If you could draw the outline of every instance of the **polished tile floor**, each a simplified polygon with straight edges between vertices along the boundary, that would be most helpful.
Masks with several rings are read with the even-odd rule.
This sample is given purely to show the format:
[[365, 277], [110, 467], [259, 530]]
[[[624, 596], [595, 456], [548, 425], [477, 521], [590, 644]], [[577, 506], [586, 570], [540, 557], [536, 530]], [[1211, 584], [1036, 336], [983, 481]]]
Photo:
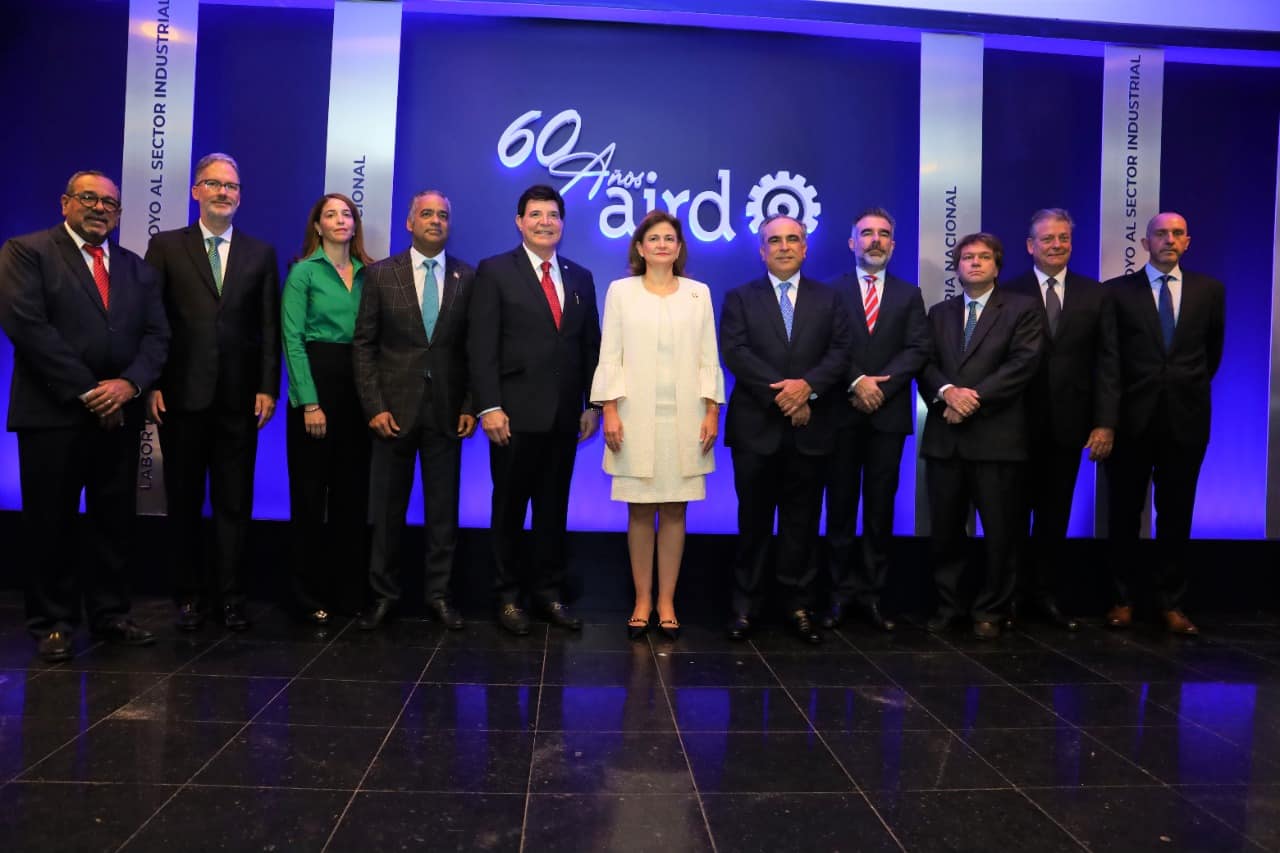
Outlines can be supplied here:
[[1037, 626], [986, 645], [957, 634], [940, 640], [908, 627], [889, 637], [856, 627], [830, 634], [824, 646], [806, 649], [781, 632], [761, 631], [749, 644], [731, 645], [715, 627], [691, 627], [675, 645], [655, 637], [629, 644], [619, 614], [597, 615], [578, 636], [537, 624], [528, 639], [509, 638], [485, 621], [448, 635], [432, 623], [404, 619], [372, 636], [344, 623], [322, 633], [298, 625], [267, 605], [254, 607], [255, 630], [235, 637], [213, 627], [179, 637], [167, 602], [142, 602], [134, 615], [161, 635], [152, 649], [122, 649], [79, 639], [73, 661], [48, 668], [35, 658], [16, 597], [0, 598], [0, 851], [400, 850], [917, 851], [1204, 851], [1280, 849], [1280, 620], [1203, 620], [1207, 638], [1188, 642], [1141, 630], [1120, 637], [1090, 625], [1074, 636]]

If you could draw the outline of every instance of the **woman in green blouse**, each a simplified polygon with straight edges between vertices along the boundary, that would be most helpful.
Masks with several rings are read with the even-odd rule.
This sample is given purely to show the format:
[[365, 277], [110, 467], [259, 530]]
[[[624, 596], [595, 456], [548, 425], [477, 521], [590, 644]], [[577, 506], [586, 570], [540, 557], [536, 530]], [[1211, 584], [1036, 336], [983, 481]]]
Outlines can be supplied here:
[[282, 333], [289, 383], [287, 449], [293, 531], [292, 576], [294, 601], [305, 619], [320, 626], [329, 623], [331, 610], [352, 614], [364, 606], [367, 571], [367, 521], [370, 438], [355, 388], [351, 343], [363, 285], [364, 266], [372, 261], [364, 250], [362, 226], [357, 206], [343, 194], [329, 193], [311, 208], [300, 258], [291, 268], [282, 295]]

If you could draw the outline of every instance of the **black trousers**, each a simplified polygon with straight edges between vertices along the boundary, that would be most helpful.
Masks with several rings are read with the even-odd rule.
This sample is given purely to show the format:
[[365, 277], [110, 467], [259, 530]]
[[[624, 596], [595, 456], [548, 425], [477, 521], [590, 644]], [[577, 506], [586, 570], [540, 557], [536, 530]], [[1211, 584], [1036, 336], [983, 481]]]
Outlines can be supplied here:
[[1024, 539], [1017, 571], [1017, 587], [1020, 595], [1039, 600], [1060, 597], [1065, 579], [1063, 569], [1063, 544], [1067, 536], [1074, 494], [1082, 453], [1081, 447], [1065, 448], [1049, 441], [1034, 446], [1024, 473], [1027, 518], [1022, 529], [1030, 529], [1030, 536]]
[[[885, 585], [890, 563], [889, 553], [893, 532], [894, 502], [899, 483], [899, 473], [905, 434], [879, 432], [868, 425], [838, 430], [835, 452], [824, 469], [827, 519], [828, 568], [832, 584], [831, 597], [834, 603], [846, 604], [853, 601], [869, 604], [878, 601]], [[858, 505], [861, 497], [863, 533], [855, 559]]]
[[[540, 606], [562, 599], [566, 571], [565, 538], [569, 491], [577, 448], [577, 433], [567, 432], [513, 433], [507, 446], [490, 443], [490, 465], [493, 484], [491, 524], [495, 564], [494, 593], [498, 605], [519, 602], [522, 585], [533, 603]], [[531, 504], [532, 508], [531, 548], [525, 548], [524, 519]], [[526, 569], [524, 554], [529, 554]]]
[[296, 607], [305, 611], [324, 609], [350, 614], [364, 607], [369, 547], [368, 526], [371, 435], [364, 418], [354, 383], [351, 345], [310, 341], [307, 345], [308, 361], [319, 404], [326, 418], [326, 435], [320, 439], [307, 436], [302, 407], [289, 409], [286, 430], [292, 528], [291, 566], [292, 596]]
[[[244, 554], [253, 501], [253, 481], [257, 444], [257, 423], [251, 405], [233, 411], [216, 405], [201, 411], [167, 411], [158, 430], [164, 459], [163, 465], [177, 602], [202, 607], [241, 605], [245, 599]], [[212, 549], [202, 534], [202, 515], [207, 483], [212, 515]]]
[[[1025, 463], [1017, 462], [927, 458], [926, 467], [935, 585], [939, 599], [939, 612], [951, 616], [969, 613], [975, 621], [998, 621], [1007, 614], [1016, 579], [1015, 561], [1025, 514], [1019, 493]], [[959, 589], [960, 580], [968, 561], [968, 539], [966, 527], [970, 506], [975, 507], [982, 525], [986, 559], [985, 573], [971, 607], [965, 607], [960, 600]]]
[[[1194, 506], [1199, 473], [1207, 447], [1203, 444], [1187, 445], [1178, 443], [1167, 430], [1158, 426], [1141, 435], [1118, 437], [1112, 454], [1106, 462], [1109, 490], [1109, 534], [1111, 545], [1111, 569], [1117, 603], [1132, 604], [1136, 592], [1143, 586], [1148, 573], [1157, 608], [1164, 609], [1181, 609], [1188, 589], [1188, 573], [1182, 552], [1191, 534]], [[1153, 487], [1157, 557], [1153, 563], [1141, 562], [1137, 551], [1143, 507], [1149, 482]], [[1162, 418], [1155, 418], [1152, 423], [1163, 424]]]
[[[71, 631], [81, 620], [82, 603], [92, 625], [98, 625], [128, 612], [126, 569], [133, 537], [139, 436], [136, 416], [129, 425], [108, 431], [89, 423], [77, 428], [18, 430], [19, 471], [23, 505], [23, 522], [28, 542], [25, 604], [28, 630], [38, 636], [53, 630]], [[78, 522], [80, 492], [84, 492], [86, 512], [83, 528]], [[82, 544], [88, 553], [86, 560], [79, 558]]]
[[373, 451], [371, 512], [374, 528], [368, 575], [374, 594], [378, 599], [394, 602], [401, 598], [398, 558], [413, 481], [415, 456], [419, 461], [424, 497], [424, 520], [426, 539], [424, 562], [424, 593], [428, 601], [448, 598], [458, 534], [458, 512], [460, 477], [461, 443], [457, 436], [441, 434], [433, 424], [431, 382], [424, 378], [425, 389], [416, 421], [412, 428], [391, 439], [374, 439]]
[[759, 613], [763, 592], [761, 588], [766, 569], [776, 513], [778, 530], [774, 575], [783, 592], [785, 609], [789, 612], [813, 607], [812, 586], [818, 571], [811, 553], [817, 538], [821, 504], [822, 470], [831, 457], [806, 455], [797, 450], [792, 436], [787, 435], [776, 453], [764, 455], [737, 448], [732, 449], [735, 488], [738, 500], [738, 535], [734, 563], [734, 579], [731, 604], [733, 613], [754, 617]]

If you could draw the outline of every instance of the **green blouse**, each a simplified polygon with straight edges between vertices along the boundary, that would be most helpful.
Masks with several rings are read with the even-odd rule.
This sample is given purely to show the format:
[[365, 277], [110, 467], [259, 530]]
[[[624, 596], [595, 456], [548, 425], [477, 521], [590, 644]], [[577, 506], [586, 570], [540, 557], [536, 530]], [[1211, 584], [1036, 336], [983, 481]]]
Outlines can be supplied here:
[[285, 283], [281, 303], [281, 324], [283, 344], [289, 381], [289, 401], [293, 407], [319, 403], [306, 351], [306, 343], [312, 341], [349, 344], [352, 340], [363, 286], [363, 264], [353, 257], [353, 284], [350, 292], [320, 246], [310, 257], [299, 261], [291, 268]]

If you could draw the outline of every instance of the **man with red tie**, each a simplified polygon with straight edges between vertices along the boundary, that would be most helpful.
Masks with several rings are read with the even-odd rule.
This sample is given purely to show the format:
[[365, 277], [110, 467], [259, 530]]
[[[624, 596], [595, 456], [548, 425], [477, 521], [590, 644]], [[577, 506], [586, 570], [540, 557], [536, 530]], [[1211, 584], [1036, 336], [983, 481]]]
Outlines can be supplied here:
[[[490, 441], [490, 461], [493, 484], [491, 525], [495, 563], [494, 589], [500, 626], [516, 635], [528, 634], [530, 626], [521, 595], [522, 555], [528, 553], [527, 599], [552, 624], [574, 631], [582, 627], [562, 601], [566, 565], [565, 546], [569, 488], [578, 442], [587, 440], [597, 429], [598, 412], [589, 405], [589, 390], [598, 361], [601, 335], [594, 282], [590, 271], [556, 254], [563, 230], [564, 200], [553, 187], [535, 184], [520, 195], [515, 223], [523, 241], [514, 250], [483, 260], [477, 268], [469, 325], [468, 348], [473, 406]], [[523, 521], [532, 503], [532, 548], [522, 548]]]
[[1134, 554], [1148, 482], [1153, 482], [1158, 556], [1152, 567], [1156, 604], [1168, 631], [1191, 636], [1199, 631], [1181, 609], [1189, 581], [1181, 551], [1190, 537], [1198, 476], [1210, 436], [1211, 382], [1221, 362], [1225, 332], [1225, 290], [1222, 283], [1203, 274], [1181, 270], [1180, 259], [1191, 243], [1186, 221], [1179, 213], [1163, 212], [1150, 219], [1142, 245], [1149, 253], [1148, 263], [1133, 273], [1105, 282], [1113, 297], [1119, 346], [1121, 396], [1115, 446], [1107, 465], [1109, 485], [1109, 523], [1116, 602], [1105, 618], [1109, 628], [1129, 628], [1133, 619], [1133, 600], [1139, 567], [1147, 564]]
[[[148, 645], [154, 636], [128, 618], [126, 568], [134, 523], [139, 430], [144, 418], [142, 394], [158, 379], [166, 357], [170, 336], [156, 275], [138, 256], [108, 239], [120, 219], [120, 194], [114, 182], [98, 171], [81, 171], [72, 176], [60, 201], [65, 221], [48, 230], [10, 239], [0, 250], [0, 325], [14, 346], [14, 366], [7, 428], [17, 433], [24, 527], [29, 540], [26, 605], [27, 624], [45, 661], [56, 662], [71, 657], [71, 636], [84, 608], [95, 636], [127, 645]], [[90, 564], [77, 567], [76, 519], [81, 491], [85, 498]]]

